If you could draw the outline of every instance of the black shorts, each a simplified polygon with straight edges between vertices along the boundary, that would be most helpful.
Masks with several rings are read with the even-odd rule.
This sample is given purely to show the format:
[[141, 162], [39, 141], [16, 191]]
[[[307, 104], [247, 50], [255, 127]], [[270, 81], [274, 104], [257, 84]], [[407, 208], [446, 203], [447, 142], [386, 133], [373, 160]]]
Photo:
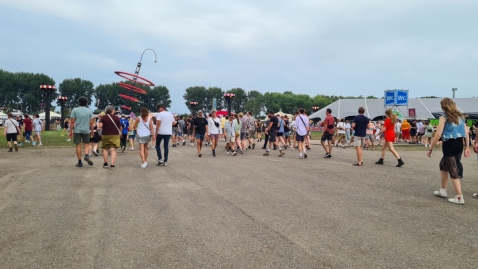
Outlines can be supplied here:
[[16, 142], [17, 140], [17, 133], [7, 133], [6, 136], [7, 141], [12, 141]]
[[277, 137], [283, 137], [284, 134], [282, 132], [278, 132], [277, 135]]
[[297, 134], [296, 137], [296, 141], [299, 142], [304, 142], [305, 138], [305, 136], [302, 136]]
[[321, 140], [323, 142], [327, 141], [325, 140], [332, 141], [334, 137], [334, 134], [331, 134], [327, 132], [325, 132], [322, 137]]
[[276, 142], [276, 136], [278, 134], [273, 131], [269, 133], [268, 141], [271, 142]]

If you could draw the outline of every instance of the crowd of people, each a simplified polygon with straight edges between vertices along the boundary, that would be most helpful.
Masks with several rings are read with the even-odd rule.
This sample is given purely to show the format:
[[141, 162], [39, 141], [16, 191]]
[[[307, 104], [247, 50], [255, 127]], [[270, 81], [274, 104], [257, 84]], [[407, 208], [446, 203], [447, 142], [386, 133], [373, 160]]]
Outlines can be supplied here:
[[[65, 120], [64, 129], [68, 134], [68, 141], [72, 140], [76, 146], [77, 167], [83, 167], [83, 161], [93, 166], [92, 155], [99, 156], [98, 149], [101, 141], [103, 168], [114, 169], [117, 155], [117, 149], [124, 153], [129, 143], [133, 152], [136, 140], [139, 145], [141, 168], [148, 167], [149, 145], [156, 149], [157, 166], [168, 166], [170, 139], [173, 147], [185, 146], [188, 139], [190, 147], [196, 145], [197, 155], [200, 159], [203, 155], [203, 146], [211, 148], [211, 157], [217, 157], [218, 141], [225, 141], [225, 154], [235, 156], [256, 148], [256, 143], [263, 143], [264, 156], [270, 156], [271, 149], [278, 150], [278, 157], [284, 157], [286, 148], [298, 149], [298, 159], [306, 159], [310, 144], [310, 133], [312, 124], [303, 108], [298, 109], [292, 119], [269, 111], [266, 120], [255, 119], [250, 112], [218, 118], [215, 110], [207, 115], [200, 109], [195, 116], [191, 115], [186, 118], [175, 116], [167, 110], [164, 105], [159, 104], [155, 113], [143, 107], [139, 116], [135, 119], [127, 119], [125, 115], [117, 116], [114, 106], [109, 106], [96, 118], [87, 106], [88, 100], [81, 96], [78, 101], [79, 106], [73, 109], [69, 119]], [[352, 121], [341, 119], [337, 120], [333, 117], [331, 109], [327, 109], [325, 119], [319, 123], [322, 129], [321, 144], [325, 152], [324, 158], [332, 158], [333, 147], [344, 147], [352, 143], [356, 150], [357, 161], [352, 165], [363, 166], [362, 150], [374, 150], [376, 141], [381, 148], [380, 158], [375, 164], [384, 166], [386, 151], [390, 151], [397, 161], [397, 167], [401, 167], [405, 164], [393, 145], [400, 142], [428, 146], [428, 156], [432, 155], [433, 149], [441, 144], [443, 156], [440, 162], [441, 188], [433, 193], [438, 197], [447, 197], [446, 186], [450, 176], [456, 195], [448, 201], [458, 204], [464, 204], [460, 181], [463, 176], [463, 167], [461, 163], [461, 155], [470, 156], [469, 146], [473, 145], [478, 158], [478, 143], [475, 139], [478, 124], [470, 127], [465, 124], [465, 116], [457, 108], [453, 100], [445, 97], [441, 102], [444, 115], [440, 117], [438, 125], [434, 126], [429, 121], [400, 121], [392, 110], [386, 110], [384, 121], [373, 122], [364, 115], [365, 110], [362, 106]], [[10, 113], [5, 123], [4, 134], [8, 140], [9, 152], [18, 151], [18, 146], [24, 142], [41, 145], [42, 122], [36, 114], [31, 121], [27, 113], [21, 122], [13, 119]], [[17, 136], [22, 133], [23, 127], [23, 135], [19, 142]], [[478, 193], [473, 195], [478, 199]]]

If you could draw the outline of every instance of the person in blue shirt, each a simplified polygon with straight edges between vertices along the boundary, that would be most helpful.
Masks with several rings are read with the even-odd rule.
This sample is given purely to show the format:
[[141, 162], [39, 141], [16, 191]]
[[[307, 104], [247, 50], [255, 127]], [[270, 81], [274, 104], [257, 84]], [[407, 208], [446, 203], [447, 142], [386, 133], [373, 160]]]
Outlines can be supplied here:
[[277, 133], [278, 143], [281, 142], [283, 145], [285, 150], [286, 148], [287, 150], [287, 146], [284, 139], [284, 122], [281, 118], [279, 114], [276, 115], [279, 123], [279, 128]]
[[121, 115], [120, 123], [122, 126], [122, 136], [120, 139], [120, 145], [122, 152], [123, 153], [124, 153], [126, 146], [127, 139], [129, 130], [129, 122], [126, 118], [124, 114]]

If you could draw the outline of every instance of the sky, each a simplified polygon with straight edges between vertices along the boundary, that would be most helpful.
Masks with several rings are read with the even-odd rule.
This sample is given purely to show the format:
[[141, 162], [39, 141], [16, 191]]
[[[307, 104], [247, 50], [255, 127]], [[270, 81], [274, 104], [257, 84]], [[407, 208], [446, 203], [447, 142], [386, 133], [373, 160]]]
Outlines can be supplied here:
[[312, 0], [254, 0], [231, 1], [225, 0], [137, 0], [133, 1], [119, 0], [0, 0], [0, 68], [8, 71], [43, 73], [53, 77], [58, 85], [63, 79], [78, 78], [90, 80], [96, 85], [121, 81], [113, 72], [118, 70], [134, 73], [136, 65], [145, 49], [149, 48], [155, 51], [158, 62], [154, 63], [154, 52], [145, 51], [140, 74], [158, 85], [165, 85], [170, 91], [172, 102], [170, 111], [179, 113], [187, 111], [183, 95], [189, 86], [219, 87], [224, 90], [239, 87], [247, 91], [274, 92], [290, 91], [314, 96], [318, 94], [351, 96], [370, 95], [382, 97], [386, 89], [409, 89], [411, 98], [432, 95], [444, 97], [452, 95], [452, 88], [457, 88], [456, 97], [478, 97], [478, 83], [476, 79], [478, 60], [478, 1], [474, 0], [398, 0], [336, 0], [332, 1]]

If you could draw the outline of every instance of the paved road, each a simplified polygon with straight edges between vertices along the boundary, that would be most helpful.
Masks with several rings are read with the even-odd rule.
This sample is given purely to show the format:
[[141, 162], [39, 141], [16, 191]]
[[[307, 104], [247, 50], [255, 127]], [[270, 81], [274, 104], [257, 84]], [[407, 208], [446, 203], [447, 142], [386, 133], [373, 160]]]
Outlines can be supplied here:
[[[75, 168], [73, 149], [36, 148], [13, 153], [0, 152], [0, 268], [475, 268], [478, 263], [478, 199], [471, 198], [472, 191], [478, 191], [477, 162], [475, 157], [464, 160], [465, 176], [463, 183], [466, 206], [453, 205], [431, 194], [439, 187], [438, 171], [439, 151], [431, 158], [425, 157], [425, 152], [401, 151], [406, 167], [396, 168], [389, 154], [383, 168], [372, 163], [378, 158], [378, 152], [365, 152], [365, 167], [351, 167], [356, 153], [351, 149], [336, 149], [332, 159], [323, 159], [323, 150], [315, 146], [306, 160], [295, 159], [297, 152], [289, 150], [283, 158], [276, 157], [276, 151], [269, 157], [263, 157], [261, 150], [249, 151], [242, 156], [226, 156], [221, 145], [218, 157], [212, 158], [207, 147], [202, 158], [197, 157], [192, 147], [171, 148], [170, 166], [166, 167], [151, 166], [141, 170], [137, 151], [120, 154], [115, 171], [102, 169], [99, 157], [93, 167]], [[450, 185], [448, 194], [454, 194]]]

